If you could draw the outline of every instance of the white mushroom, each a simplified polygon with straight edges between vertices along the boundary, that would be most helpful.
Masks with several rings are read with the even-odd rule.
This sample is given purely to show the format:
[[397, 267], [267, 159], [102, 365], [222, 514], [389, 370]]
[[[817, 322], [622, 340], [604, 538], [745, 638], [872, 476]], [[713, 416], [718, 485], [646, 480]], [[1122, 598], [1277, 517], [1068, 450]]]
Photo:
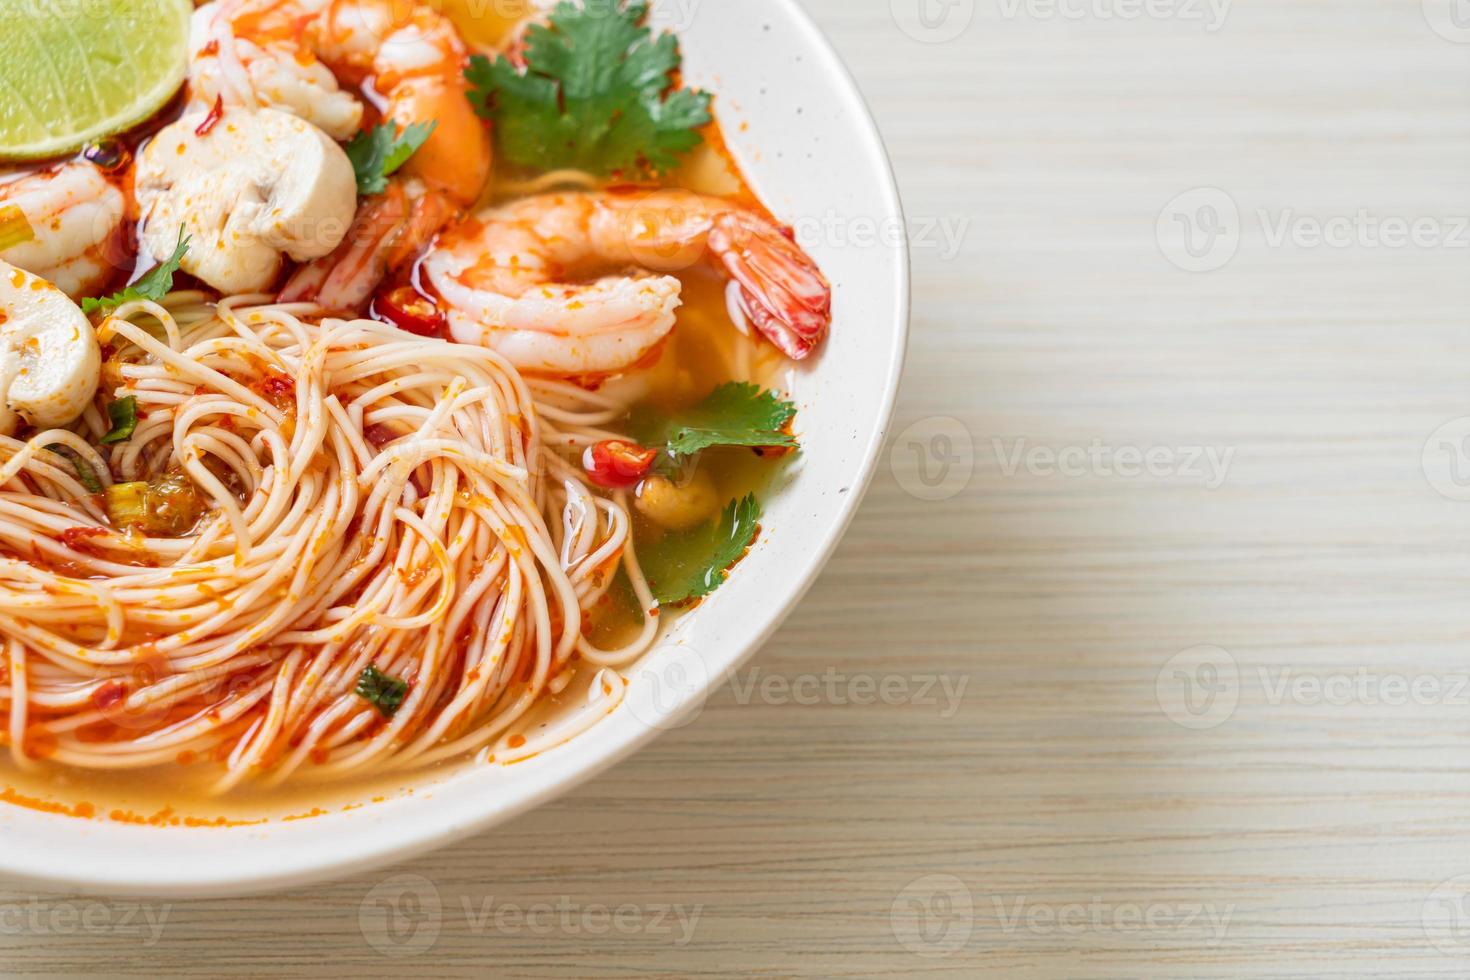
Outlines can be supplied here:
[[137, 171], [137, 196], [145, 222], [143, 238], [150, 254], [161, 262], [173, 254], [181, 227], [192, 240], [182, 268], [228, 295], [269, 289], [275, 281], [283, 265], [282, 252], [302, 263], [328, 254], [343, 240], [355, 213], [357, 198], [355, 173], [343, 149], [312, 124], [278, 110], [228, 107], [211, 128], [205, 114], [192, 114], [163, 129], [142, 152]]
[[100, 383], [100, 349], [93, 326], [81, 311], [57, 286], [0, 260], [0, 434], [13, 434], [22, 420], [39, 427], [63, 426], [75, 420], [92, 401]]

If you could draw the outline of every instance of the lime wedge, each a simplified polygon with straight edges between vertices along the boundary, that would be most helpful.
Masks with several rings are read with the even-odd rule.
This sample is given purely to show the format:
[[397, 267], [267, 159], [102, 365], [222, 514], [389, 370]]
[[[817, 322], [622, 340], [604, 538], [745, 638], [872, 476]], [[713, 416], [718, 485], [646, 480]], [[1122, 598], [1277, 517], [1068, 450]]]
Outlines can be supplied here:
[[125, 130], [154, 114], [170, 100], [184, 80], [187, 64], [187, 41], [193, 0], [29, 0], [6, 7], [0, 31], [0, 160], [32, 160], [72, 153], [90, 140]]

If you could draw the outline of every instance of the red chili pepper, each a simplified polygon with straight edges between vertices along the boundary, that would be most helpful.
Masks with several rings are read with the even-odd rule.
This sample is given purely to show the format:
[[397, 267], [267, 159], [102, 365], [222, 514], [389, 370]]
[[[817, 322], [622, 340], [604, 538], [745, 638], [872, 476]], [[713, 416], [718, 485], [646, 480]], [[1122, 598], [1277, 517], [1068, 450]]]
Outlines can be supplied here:
[[202, 138], [208, 135], [222, 118], [224, 110], [222, 96], [217, 96], [216, 102], [200, 125], [195, 131], [196, 135]]
[[377, 298], [374, 309], [401, 329], [422, 336], [440, 336], [444, 327], [444, 316], [435, 304], [411, 286], [401, 286]]
[[263, 396], [275, 406], [282, 409], [294, 408], [296, 404], [296, 390], [294, 380], [285, 374], [269, 373], [249, 386]]
[[593, 481], [600, 486], [611, 489], [621, 489], [633, 487], [649, 473], [657, 457], [657, 451], [643, 447], [635, 443], [619, 440], [607, 440], [588, 447], [583, 457], [583, 466]]
[[106, 712], [125, 699], [128, 694], [128, 689], [126, 684], [120, 681], [110, 681], [101, 685], [92, 692], [92, 702], [98, 710]]

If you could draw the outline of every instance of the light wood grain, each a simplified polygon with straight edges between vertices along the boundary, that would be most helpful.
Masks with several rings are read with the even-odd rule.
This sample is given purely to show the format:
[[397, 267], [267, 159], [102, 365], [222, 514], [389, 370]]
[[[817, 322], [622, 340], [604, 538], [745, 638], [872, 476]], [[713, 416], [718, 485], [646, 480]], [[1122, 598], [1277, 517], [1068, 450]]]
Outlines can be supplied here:
[[[1437, 495], [1420, 469], [1421, 448], [1440, 423], [1470, 413], [1466, 248], [1270, 247], [1255, 212], [1448, 218], [1470, 214], [1470, 50], [1430, 31], [1419, 0], [1237, 0], [1218, 32], [1175, 19], [1044, 19], [983, 0], [963, 37], [921, 45], [896, 28], [886, 0], [808, 0], [860, 80], [889, 142], [914, 226], [942, 219], [966, 229], [957, 255], [917, 246], [914, 337], [898, 425], [954, 416], [974, 443], [974, 476], [957, 496], [929, 503], [905, 492], [917, 459], [901, 446], [820, 584], [755, 662], [756, 680], [824, 675], [965, 684], [959, 704], [802, 704], [725, 689], [694, 723], [569, 797], [496, 831], [395, 870], [283, 896], [169, 905], [159, 941], [119, 924], [125, 907], [39, 896], [37, 922], [0, 919], [0, 968], [5, 974], [353, 976], [415, 972], [471, 976], [936, 976], [1147, 977], [1465, 976], [1470, 932], [1450, 933], [1449, 879], [1470, 873], [1470, 692], [1454, 688], [1470, 671], [1470, 506]], [[1235, 455], [1221, 487], [1188, 476], [1007, 475], [1004, 456], [1019, 439], [1029, 447], [1209, 447]], [[1238, 256], [1220, 271], [1188, 274], [1167, 263], [1154, 236], [1157, 215], [1176, 194], [1203, 185], [1227, 190], [1245, 217]], [[1203, 644], [1226, 649], [1239, 670], [1238, 707], [1215, 728], [1187, 730], [1162, 711], [1155, 683], [1173, 655]], [[385, 959], [364, 937], [364, 901], [376, 885], [403, 873], [432, 881], [443, 910], [434, 947], [416, 959]], [[1441, 693], [1394, 705], [1352, 692], [1337, 705], [1275, 690], [1282, 678], [1358, 676], [1439, 683]], [[632, 905], [640, 922], [601, 937], [556, 922], [545, 933], [493, 915], [540, 902], [584, 910]], [[698, 916], [687, 944], [650, 918], [674, 905]], [[66, 907], [109, 919], [96, 934], [46, 918]], [[0, 910], [31, 909], [32, 895], [3, 892]], [[927, 909], [930, 946], [911, 931]]]

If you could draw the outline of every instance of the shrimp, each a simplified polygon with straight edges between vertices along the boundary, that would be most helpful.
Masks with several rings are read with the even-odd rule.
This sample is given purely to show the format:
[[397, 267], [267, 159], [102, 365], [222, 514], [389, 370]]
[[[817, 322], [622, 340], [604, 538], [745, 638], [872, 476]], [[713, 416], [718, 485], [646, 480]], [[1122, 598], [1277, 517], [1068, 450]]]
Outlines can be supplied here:
[[473, 109], [462, 72], [469, 53], [453, 22], [430, 6], [385, 0], [216, 0], [196, 10], [191, 31], [190, 93], [197, 107], [238, 105], [276, 108], [299, 116], [341, 142], [360, 130], [367, 110], [353, 91], [361, 91], [381, 117], [401, 129], [416, 123], [435, 123], [434, 132], [394, 177], [394, 184], [408, 201], [372, 198], [363, 205], [359, 225], [336, 252], [302, 269], [282, 298], [313, 299], [334, 309], [353, 310], [364, 303], [390, 266], [417, 252], [456, 212], [473, 204], [488, 180], [492, 159], [489, 131]]
[[[645, 193], [602, 191], [545, 194], [481, 213], [442, 233], [420, 265], [424, 280], [441, 298], [450, 332], [455, 341], [490, 346], [523, 370], [569, 377], [602, 376], [626, 369], [653, 351], [672, 331], [682, 289], [672, 274], [701, 260], [717, 262], [731, 277], [732, 311], [745, 317], [790, 358], [803, 359], [822, 341], [831, 323], [831, 287], [814, 262], [767, 217], [726, 200], [676, 189]], [[637, 270], [588, 280], [580, 272], [631, 267]]]
[[0, 259], [52, 283], [74, 299], [96, 294], [131, 263], [126, 240], [127, 195], [101, 168], [81, 159], [25, 174], [0, 184]]

